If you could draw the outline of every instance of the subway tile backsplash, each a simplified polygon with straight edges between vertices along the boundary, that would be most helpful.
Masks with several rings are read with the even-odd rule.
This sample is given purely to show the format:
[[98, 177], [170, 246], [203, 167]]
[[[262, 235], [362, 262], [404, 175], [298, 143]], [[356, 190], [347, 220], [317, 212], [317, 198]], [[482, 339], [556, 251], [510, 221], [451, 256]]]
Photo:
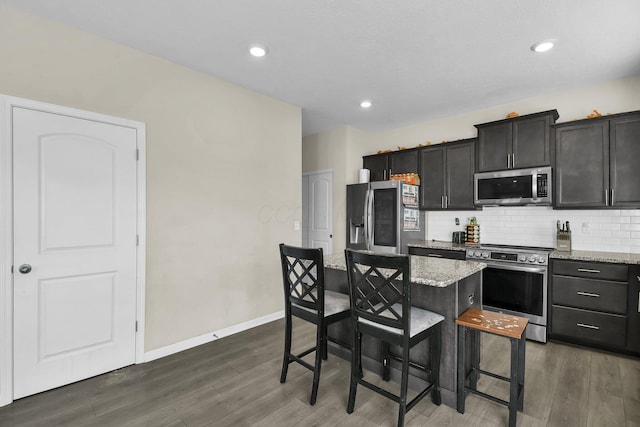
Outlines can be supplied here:
[[[556, 221], [569, 221], [572, 232], [572, 249], [577, 250], [631, 253], [640, 253], [640, 210], [554, 210], [550, 207], [527, 207], [487, 207], [479, 211], [465, 211], [427, 212], [427, 239], [451, 241], [452, 231], [462, 231], [470, 218], [475, 216], [480, 226], [480, 243], [486, 243], [556, 248]], [[455, 226], [455, 218], [459, 218], [461, 225]]]

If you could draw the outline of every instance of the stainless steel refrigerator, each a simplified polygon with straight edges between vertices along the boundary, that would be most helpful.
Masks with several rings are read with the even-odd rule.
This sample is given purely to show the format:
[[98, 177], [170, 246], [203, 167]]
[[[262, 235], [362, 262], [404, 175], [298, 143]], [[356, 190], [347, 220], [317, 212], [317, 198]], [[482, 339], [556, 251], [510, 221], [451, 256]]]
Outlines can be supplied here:
[[347, 185], [347, 247], [353, 249], [367, 250], [384, 253], [408, 253], [408, 243], [424, 240], [424, 212], [418, 209], [418, 202], [419, 186], [409, 185], [401, 181], [380, 181], [371, 183]]

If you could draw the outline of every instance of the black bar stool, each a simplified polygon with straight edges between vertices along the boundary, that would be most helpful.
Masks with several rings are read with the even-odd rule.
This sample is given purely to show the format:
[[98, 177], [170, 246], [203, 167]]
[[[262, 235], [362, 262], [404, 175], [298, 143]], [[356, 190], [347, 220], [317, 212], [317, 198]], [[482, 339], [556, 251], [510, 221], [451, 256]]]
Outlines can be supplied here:
[[[444, 317], [438, 314], [411, 306], [410, 256], [372, 254], [347, 250], [345, 251], [352, 312], [353, 345], [350, 388], [347, 412], [352, 413], [354, 409], [357, 385], [360, 384], [400, 404], [397, 426], [403, 426], [405, 414], [430, 392], [434, 403], [440, 406], [439, 379], [439, 372], [441, 345], [441, 325]], [[382, 341], [383, 357], [383, 379], [389, 380], [389, 345], [399, 345], [402, 350], [402, 356], [397, 358], [402, 362], [401, 375], [400, 396], [396, 395], [365, 380], [362, 375], [361, 352], [361, 342], [363, 333]], [[408, 403], [407, 398], [410, 348], [425, 339], [429, 339], [430, 351], [430, 368], [424, 367], [430, 374], [431, 383]]]
[[[458, 327], [458, 342], [457, 407], [458, 412], [464, 414], [466, 392], [470, 392], [509, 407], [509, 427], [516, 427], [517, 410], [523, 411], [524, 399], [525, 349], [526, 343], [525, 332], [528, 322], [526, 318], [473, 308], [470, 308], [455, 320]], [[480, 355], [480, 331], [509, 338], [511, 345], [511, 355], [510, 374], [509, 378], [480, 369], [479, 353]], [[509, 402], [477, 390], [477, 381], [480, 374], [487, 375], [510, 383], [510, 393]], [[467, 374], [465, 368], [465, 334], [468, 329], [471, 334], [471, 371]]]
[[[280, 382], [285, 383], [289, 364], [295, 362], [314, 372], [310, 404], [314, 405], [316, 401], [321, 368], [321, 359], [327, 359], [327, 325], [348, 318], [350, 313], [349, 295], [325, 290], [323, 254], [322, 249], [312, 249], [289, 246], [280, 243], [280, 251], [282, 267], [285, 303], [285, 340], [283, 361]], [[298, 354], [291, 353], [292, 335], [292, 315], [317, 325], [316, 345]], [[313, 366], [301, 358], [315, 351], [315, 362]]]

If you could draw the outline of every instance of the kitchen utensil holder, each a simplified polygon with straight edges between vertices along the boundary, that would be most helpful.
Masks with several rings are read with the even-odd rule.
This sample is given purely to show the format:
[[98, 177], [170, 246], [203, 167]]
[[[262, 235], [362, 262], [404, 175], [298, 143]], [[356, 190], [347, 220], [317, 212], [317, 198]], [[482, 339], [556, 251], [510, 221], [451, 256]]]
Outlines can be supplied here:
[[556, 248], [558, 251], [569, 252], [571, 251], [571, 231], [557, 230], [557, 243]]

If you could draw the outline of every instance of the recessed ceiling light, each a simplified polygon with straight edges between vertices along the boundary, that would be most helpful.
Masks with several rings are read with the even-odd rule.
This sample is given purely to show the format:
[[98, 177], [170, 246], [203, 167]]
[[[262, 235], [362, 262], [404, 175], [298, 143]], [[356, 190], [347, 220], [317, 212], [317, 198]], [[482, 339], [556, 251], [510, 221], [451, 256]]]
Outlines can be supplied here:
[[361, 107], [365, 109], [367, 109], [371, 107], [372, 106], [372, 102], [369, 100], [363, 100], [360, 104]]
[[545, 52], [553, 48], [555, 40], [544, 40], [534, 44], [531, 46], [531, 50], [535, 52]]
[[249, 49], [250, 54], [255, 57], [262, 57], [266, 55], [267, 53], [267, 48], [263, 46], [259, 45], [251, 45]]

